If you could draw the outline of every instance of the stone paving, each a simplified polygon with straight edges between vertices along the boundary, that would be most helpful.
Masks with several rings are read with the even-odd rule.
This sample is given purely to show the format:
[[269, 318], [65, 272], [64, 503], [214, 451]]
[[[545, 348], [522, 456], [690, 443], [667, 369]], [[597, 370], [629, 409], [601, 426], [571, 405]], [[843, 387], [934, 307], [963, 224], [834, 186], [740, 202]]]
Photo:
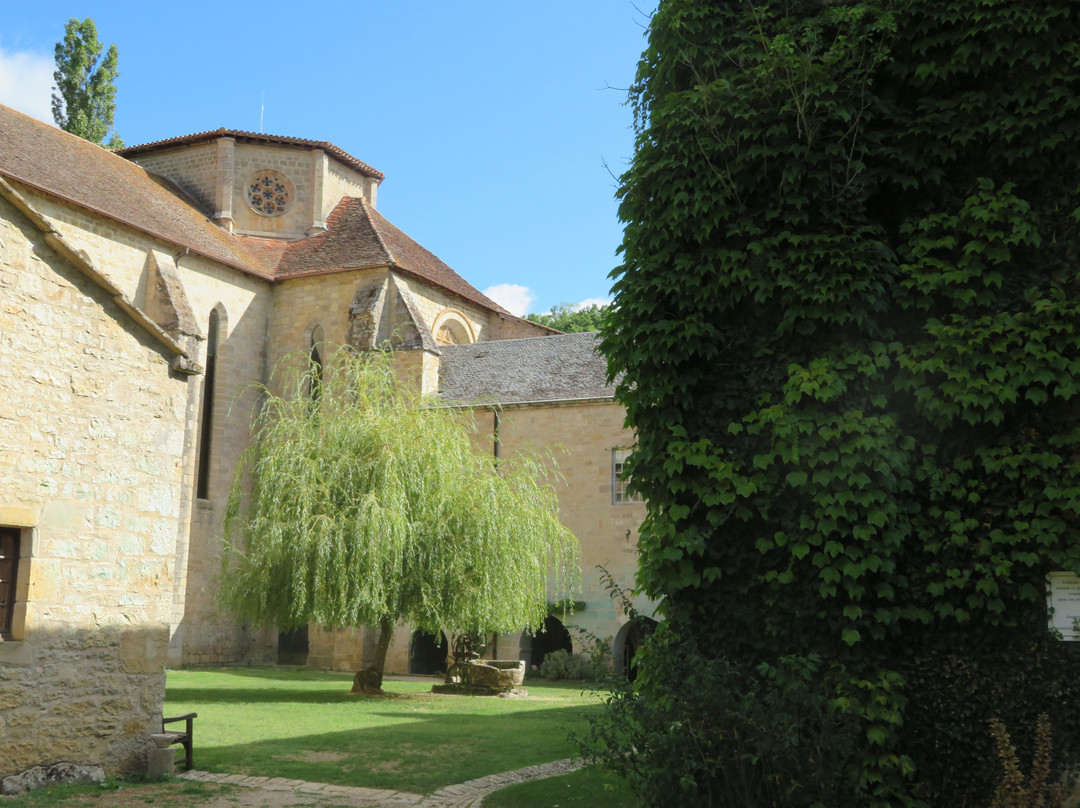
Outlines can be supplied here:
[[386, 790], [308, 782], [303, 780], [214, 773], [196, 770], [180, 773], [179, 778], [202, 782], [225, 783], [271, 791], [293, 791], [311, 796], [324, 795], [338, 802], [345, 801], [358, 808], [480, 808], [484, 795], [520, 782], [550, 777], [575, 771], [584, 764], [580, 759], [565, 759], [548, 763], [496, 774], [444, 787], [429, 795]]

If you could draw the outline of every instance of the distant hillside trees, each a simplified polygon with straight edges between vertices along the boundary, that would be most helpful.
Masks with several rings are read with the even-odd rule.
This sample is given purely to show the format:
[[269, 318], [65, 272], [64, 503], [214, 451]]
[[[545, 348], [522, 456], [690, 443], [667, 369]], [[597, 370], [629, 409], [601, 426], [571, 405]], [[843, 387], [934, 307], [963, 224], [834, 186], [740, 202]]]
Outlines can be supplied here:
[[574, 333], [600, 330], [608, 311], [608, 307], [600, 304], [592, 304], [580, 307], [565, 302], [554, 306], [546, 313], [531, 313], [526, 315], [526, 319], [542, 324], [566, 333]]

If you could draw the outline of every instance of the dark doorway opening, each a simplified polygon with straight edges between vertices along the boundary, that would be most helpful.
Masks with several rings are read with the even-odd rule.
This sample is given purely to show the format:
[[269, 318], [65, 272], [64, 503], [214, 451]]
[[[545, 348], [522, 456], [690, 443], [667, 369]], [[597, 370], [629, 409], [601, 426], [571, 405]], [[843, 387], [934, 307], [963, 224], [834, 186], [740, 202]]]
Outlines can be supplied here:
[[531, 642], [531, 652], [529, 662], [531, 666], [540, 667], [548, 653], [558, 650], [564, 650], [568, 653], [572, 653], [573, 646], [571, 637], [568, 631], [556, 617], [548, 616], [545, 621], [543, 630], [533, 636]]
[[304, 626], [285, 632], [280, 632], [278, 636], [278, 653], [277, 658], [278, 664], [287, 665], [306, 665], [309, 650], [308, 631], [308, 625]]
[[628, 681], [632, 682], [636, 679], [637, 669], [633, 662], [634, 658], [645, 639], [655, 630], [657, 622], [649, 618], [641, 617], [628, 626], [622, 649], [621, 659], [622, 671]]
[[440, 674], [446, 671], [448, 648], [448, 642], [444, 633], [440, 632], [438, 637], [423, 631], [414, 631], [410, 641], [409, 674], [430, 675]]

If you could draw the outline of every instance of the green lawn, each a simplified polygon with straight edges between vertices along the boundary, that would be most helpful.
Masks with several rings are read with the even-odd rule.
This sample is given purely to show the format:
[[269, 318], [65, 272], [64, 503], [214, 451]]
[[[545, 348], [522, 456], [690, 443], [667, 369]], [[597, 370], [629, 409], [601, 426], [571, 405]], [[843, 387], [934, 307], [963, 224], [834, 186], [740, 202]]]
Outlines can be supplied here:
[[586, 717], [600, 707], [597, 694], [582, 692], [582, 684], [528, 682], [528, 698], [514, 699], [432, 695], [429, 682], [384, 682], [387, 697], [350, 696], [351, 679], [348, 675], [302, 669], [229, 668], [225, 669], [170, 671], [167, 686], [165, 715], [199, 712], [195, 727], [195, 766], [205, 770], [302, 779], [311, 781], [428, 793], [445, 785], [573, 756], [576, 751], [567, 738], [568, 731], [584, 729]]
[[565, 775], [517, 784], [485, 796], [483, 802], [484, 808], [595, 808], [637, 808], [641, 802], [617, 779], [592, 768], [587, 768]]

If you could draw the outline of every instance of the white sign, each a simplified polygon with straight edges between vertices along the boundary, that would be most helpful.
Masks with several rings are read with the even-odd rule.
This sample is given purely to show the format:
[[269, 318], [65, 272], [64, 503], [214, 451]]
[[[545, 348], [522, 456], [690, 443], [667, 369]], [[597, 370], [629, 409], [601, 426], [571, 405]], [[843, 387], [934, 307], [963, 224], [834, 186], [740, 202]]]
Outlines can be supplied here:
[[1064, 641], [1080, 641], [1080, 576], [1069, 572], [1054, 572], [1047, 575], [1047, 597], [1050, 628], [1059, 634]]

